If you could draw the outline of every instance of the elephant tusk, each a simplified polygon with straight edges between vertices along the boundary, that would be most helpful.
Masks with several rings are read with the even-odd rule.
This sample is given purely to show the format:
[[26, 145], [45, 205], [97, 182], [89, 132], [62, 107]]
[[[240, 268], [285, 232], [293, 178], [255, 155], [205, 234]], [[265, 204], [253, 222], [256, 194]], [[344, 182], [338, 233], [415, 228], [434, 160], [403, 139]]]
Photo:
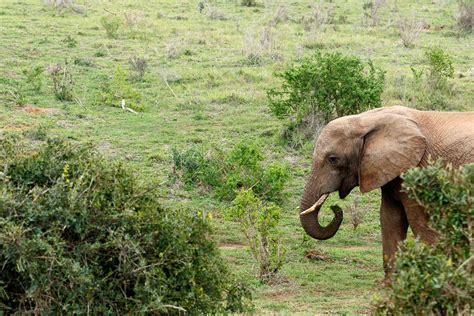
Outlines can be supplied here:
[[316, 201], [314, 205], [304, 211], [299, 214], [301, 215], [305, 215], [310, 213], [314, 211], [325, 202], [326, 198], [330, 195], [328, 194], [324, 194]]

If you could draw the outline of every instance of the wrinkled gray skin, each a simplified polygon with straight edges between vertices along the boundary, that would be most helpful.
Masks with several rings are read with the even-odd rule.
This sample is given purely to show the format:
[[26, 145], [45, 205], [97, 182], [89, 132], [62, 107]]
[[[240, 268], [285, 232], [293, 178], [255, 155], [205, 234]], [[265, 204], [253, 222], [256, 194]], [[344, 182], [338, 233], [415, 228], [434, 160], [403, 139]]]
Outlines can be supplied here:
[[[437, 112], [419, 111], [403, 107], [392, 107], [373, 110], [357, 115], [343, 117], [330, 122], [323, 130], [317, 140], [313, 156], [312, 170], [306, 185], [300, 207], [300, 213], [309, 208], [324, 194], [338, 191], [340, 198], [345, 198], [355, 186], [359, 186], [362, 192], [368, 192], [377, 188], [382, 188], [382, 198], [380, 210], [385, 272], [390, 272], [391, 266], [399, 241], [405, 239], [409, 225], [414, 234], [429, 243], [436, 242], [437, 234], [427, 225], [428, 215], [424, 209], [400, 190], [402, 181], [400, 174], [415, 166], [426, 166], [430, 157], [434, 159], [440, 158], [457, 166], [474, 161], [474, 112]], [[314, 212], [300, 216], [301, 223], [305, 231], [315, 239], [324, 240], [335, 235], [343, 219], [342, 211], [334, 211], [335, 215], [329, 226], [323, 227], [318, 222], [319, 207]]]

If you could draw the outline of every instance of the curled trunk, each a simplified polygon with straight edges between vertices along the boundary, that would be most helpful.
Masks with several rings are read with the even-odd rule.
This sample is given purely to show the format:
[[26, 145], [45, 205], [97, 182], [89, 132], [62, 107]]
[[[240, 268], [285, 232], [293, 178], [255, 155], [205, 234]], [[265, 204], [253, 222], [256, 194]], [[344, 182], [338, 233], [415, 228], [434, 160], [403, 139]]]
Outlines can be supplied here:
[[316, 239], [321, 240], [325, 240], [330, 238], [334, 236], [338, 230], [342, 222], [343, 216], [342, 210], [338, 207], [331, 207], [335, 215], [332, 221], [328, 225], [324, 227], [320, 225], [318, 218], [319, 212], [321, 208], [322, 203], [317, 206], [313, 211], [305, 214], [301, 214], [303, 212], [308, 209], [312, 207], [312, 205], [309, 201], [316, 201], [320, 199], [320, 195], [316, 198], [307, 197], [315, 194], [308, 193], [307, 190], [304, 195], [300, 206], [300, 220], [303, 227], [307, 234]]

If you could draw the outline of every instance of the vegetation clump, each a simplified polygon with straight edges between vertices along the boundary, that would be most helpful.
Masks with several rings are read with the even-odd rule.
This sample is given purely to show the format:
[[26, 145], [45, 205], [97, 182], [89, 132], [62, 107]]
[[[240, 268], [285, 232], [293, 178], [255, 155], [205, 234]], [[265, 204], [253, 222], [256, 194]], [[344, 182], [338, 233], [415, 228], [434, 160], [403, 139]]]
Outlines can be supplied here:
[[75, 81], [67, 60], [66, 60], [64, 64], [53, 64], [49, 65], [48, 70], [52, 80], [53, 84], [53, 91], [56, 98], [61, 101], [72, 101], [74, 96]]
[[[115, 107], [129, 108], [135, 111], [144, 111], [145, 107], [143, 101], [143, 95], [136, 89], [135, 89], [131, 83], [127, 81], [127, 72], [122, 67], [118, 66], [115, 71], [111, 79], [104, 82], [99, 93], [98, 100], [97, 99], [98, 104]], [[146, 67], [142, 69], [145, 71]]]
[[371, 61], [366, 64], [357, 57], [343, 55], [339, 53], [316, 53], [315, 55], [304, 59], [300, 62], [293, 65], [277, 76], [284, 80], [280, 88], [269, 90], [267, 94], [270, 108], [274, 115], [285, 121], [286, 125], [284, 136], [291, 144], [297, 146], [307, 139], [314, 137], [315, 130], [321, 125], [337, 117], [358, 113], [381, 105], [381, 96], [384, 85], [384, 72], [374, 66]]
[[451, 56], [441, 48], [435, 47], [425, 51], [426, 66], [418, 69], [413, 67], [411, 68], [414, 80], [414, 85], [413, 98], [415, 102], [415, 106], [421, 109], [430, 110], [446, 110], [448, 107], [447, 96], [453, 92], [448, 81], [454, 77], [454, 71], [453, 60]]
[[237, 193], [236, 197], [232, 202], [232, 206], [227, 211], [227, 215], [230, 219], [238, 222], [243, 232], [253, 258], [258, 263], [259, 269], [259, 277], [260, 281], [265, 283], [271, 281], [277, 274], [284, 262], [285, 250], [280, 239], [281, 233], [279, 226], [281, 215], [281, 210], [276, 204], [264, 202], [256, 196], [251, 189], [242, 189]]
[[225, 152], [215, 149], [207, 151], [203, 148], [195, 147], [180, 151], [174, 148], [173, 152], [174, 174], [180, 177], [186, 184], [201, 185], [210, 187], [215, 189], [217, 196], [222, 199], [232, 201], [240, 189], [251, 189], [262, 200], [278, 202], [282, 200], [285, 195], [283, 191], [284, 186], [289, 177], [289, 171], [287, 167], [280, 163], [264, 164], [264, 156], [261, 150], [261, 146], [258, 142], [247, 140], [243, 140], [235, 144], [231, 151]]
[[148, 62], [146, 58], [135, 56], [133, 56], [129, 58], [129, 62], [130, 68], [134, 73], [132, 77], [136, 80], [140, 81], [144, 79], [143, 78], [147, 70], [148, 66]]
[[414, 17], [401, 17], [398, 21], [398, 28], [400, 37], [402, 41], [404, 47], [409, 48], [413, 48], [423, 28], [423, 23], [413, 16]]
[[114, 16], [111, 15], [107, 16], [103, 16], [101, 20], [101, 24], [104, 29], [106, 33], [107, 37], [116, 39], [119, 35], [119, 30], [120, 28], [123, 24], [123, 19], [118, 16], [112, 15]]
[[0, 176], [0, 263], [2, 270], [0, 277], [0, 308], [8, 313], [31, 314], [75, 314], [184, 313], [212, 313], [241, 312], [246, 310], [250, 294], [247, 287], [233, 280], [209, 236], [211, 232], [208, 220], [191, 211], [166, 209], [158, 204], [156, 191], [142, 186], [124, 164], [107, 162], [89, 146], [73, 144], [58, 140], [50, 140], [36, 148], [19, 145], [17, 139], [1, 138], [0, 143], [0, 161], [2, 168]]
[[419, 168], [411, 169], [403, 175], [404, 181], [404, 188], [412, 198], [425, 207], [430, 216], [430, 224], [439, 234], [439, 241], [433, 246], [428, 246], [417, 240], [408, 240], [402, 245], [397, 257], [386, 299], [378, 304], [377, 310], [378, 314], [408, 314], [421, 315], [425, 314], [446, 315], [469, 315], [472, 311], [474, 292], [474, 286], [472, 282], [472, 273], [473, 259], [472, 255], [473, 243], [472, 219], [474, 215], [474, 164], [469, 164], [456, 170], [450, 166], [444, 167], [443, 163], [439, 161], [424, 169]]

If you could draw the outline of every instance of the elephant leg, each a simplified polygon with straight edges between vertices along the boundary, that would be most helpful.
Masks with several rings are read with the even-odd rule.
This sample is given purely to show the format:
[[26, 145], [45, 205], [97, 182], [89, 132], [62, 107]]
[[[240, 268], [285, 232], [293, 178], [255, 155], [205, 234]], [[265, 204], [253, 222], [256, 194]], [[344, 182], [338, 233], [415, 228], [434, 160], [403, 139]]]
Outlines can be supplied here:
[[402, 204], [398, 201], [394, 199], [391, 190], [389, 190], [382, 188], [381, 219], [381, 224], [383, 248], [383, 261], [385, 274], [386, 276], [391, 272], [398, 245], [398, 243], [406, 238], [408, 227], [408, 221]]
[[409, 198], [405, 192], [400, 192], [400, 198], [405, 209], [405, 210], [409, 225], [415, 236], [416, 237], [429, 244], [432, 244], [436, 242], [438, 238], [438, 233], [433, 229], [429, 225], [429, 216], [423, 207], [418, 204], [415, 200]]

